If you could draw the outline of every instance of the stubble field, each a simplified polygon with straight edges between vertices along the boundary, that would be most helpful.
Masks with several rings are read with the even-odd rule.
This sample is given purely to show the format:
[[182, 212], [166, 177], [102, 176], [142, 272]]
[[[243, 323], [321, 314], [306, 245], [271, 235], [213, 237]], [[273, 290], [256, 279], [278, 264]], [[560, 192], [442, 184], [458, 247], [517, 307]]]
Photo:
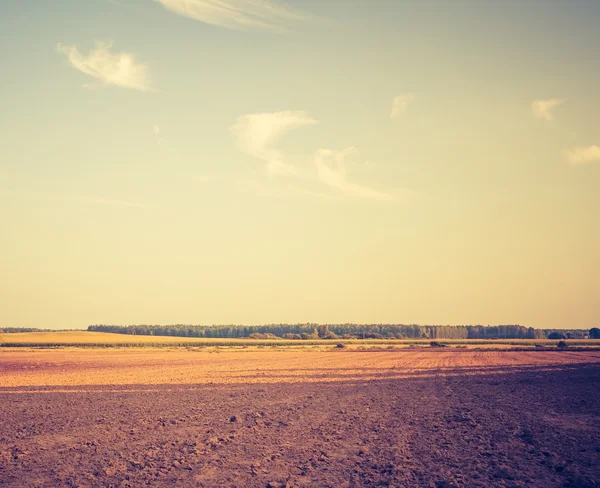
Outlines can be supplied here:
[[8, 487], [116, 486], [337, 487], [369, 486], [404, 487], [600, 487], [600, 351], [544, 351], [399, 350], [371, 352], [340, 350], [294, 350], [283, 348], [258, 350], [110, 349], [68, 349], [7, 349], [0, 351], [0, 485]]

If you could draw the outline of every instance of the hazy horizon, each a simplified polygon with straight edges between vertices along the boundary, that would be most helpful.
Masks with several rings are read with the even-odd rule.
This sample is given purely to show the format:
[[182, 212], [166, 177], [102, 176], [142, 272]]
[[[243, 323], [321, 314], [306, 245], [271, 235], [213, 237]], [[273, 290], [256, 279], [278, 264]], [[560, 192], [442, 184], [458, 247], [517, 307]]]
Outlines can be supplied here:
[[[249, 327], [288, 326], [308, 325], [317, 327], [320, 326], [329, 326], [350, 325], [358, 327], [381, 326], [409, 326], [432, 327], [491, 327], [489, 328], [511, 326], [532, 327], [525, 324], [433, 324], [381, 323], [368, 322], [360, 323], [355, 322], [339, 323], [333, 323], [298, 322], [298, 323], [219, 323], [205, 324], [197, 323], [181, 324], [173, 323], [151, 324], [136, 323], [110, 324], [90, 324], [83, 326], [75, 326], [67, 328], [53, 327], [13, 326], [5, 326], [4, 329], [10, 329], [33, 328], [42, 331], [87, 331], [90, 326], [143, 327], [168, 327], [172, 326], [207, 327]], [[579, 328], [572, 327], [533, 327], [534, 329], [547, 330], [589, 330], [584, 327]]]
[[511, 2], [358, 0], [350, 2], [224, 0], [218, 5], [207, 0], [58, 0], [45, 4], [6, 0], [0, 6], [0, 60], [4, 68], [0, 105], [0, 327], [85, 328], [90, 324], [258, 324], [279, 323], [517, 324], [538, 328], [589, 329], [600, 325], [600, 60], [600, 3], [592, 0]]

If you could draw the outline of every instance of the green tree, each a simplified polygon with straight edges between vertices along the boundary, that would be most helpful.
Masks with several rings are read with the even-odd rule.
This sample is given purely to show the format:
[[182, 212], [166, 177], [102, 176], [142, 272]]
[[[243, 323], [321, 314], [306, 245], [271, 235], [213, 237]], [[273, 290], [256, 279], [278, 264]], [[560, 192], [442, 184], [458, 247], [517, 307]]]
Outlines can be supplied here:
[[551, 332], [548, 336], [548, 339], [555, 340], [561, 340], [566, 338], [566, 336], [564, 334], [557, 331], [553, 331], [555, 332]]

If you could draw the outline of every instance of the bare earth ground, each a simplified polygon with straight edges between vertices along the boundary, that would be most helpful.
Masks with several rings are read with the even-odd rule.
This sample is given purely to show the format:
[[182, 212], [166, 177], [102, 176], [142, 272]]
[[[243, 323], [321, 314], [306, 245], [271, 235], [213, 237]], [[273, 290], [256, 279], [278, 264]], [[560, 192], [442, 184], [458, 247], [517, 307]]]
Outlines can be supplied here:
[[0, 350], [0, 487], [131, 486], [322, 487], [384, 486], [389, 487], [600, 487], [600, 352], [509, 352], [412, 350], [379, 352], [274, 350], [228, 351], [61, 349], [57, 350]]

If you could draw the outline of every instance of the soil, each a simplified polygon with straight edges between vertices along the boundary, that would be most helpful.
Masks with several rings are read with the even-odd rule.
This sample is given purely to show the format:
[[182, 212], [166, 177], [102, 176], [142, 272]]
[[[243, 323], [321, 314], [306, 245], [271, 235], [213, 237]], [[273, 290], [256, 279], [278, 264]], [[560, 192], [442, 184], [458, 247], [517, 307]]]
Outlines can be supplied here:
[[402, 350], [373, 352], [268, 349], [255, 351], [208, 350], [8, 350], [0, 352], [0, 487], [127, 487], [150, 486], [204, 487], [364, 487], [600, 487], [600, 352], [538, 351], [521, 352], [437, 350]]

